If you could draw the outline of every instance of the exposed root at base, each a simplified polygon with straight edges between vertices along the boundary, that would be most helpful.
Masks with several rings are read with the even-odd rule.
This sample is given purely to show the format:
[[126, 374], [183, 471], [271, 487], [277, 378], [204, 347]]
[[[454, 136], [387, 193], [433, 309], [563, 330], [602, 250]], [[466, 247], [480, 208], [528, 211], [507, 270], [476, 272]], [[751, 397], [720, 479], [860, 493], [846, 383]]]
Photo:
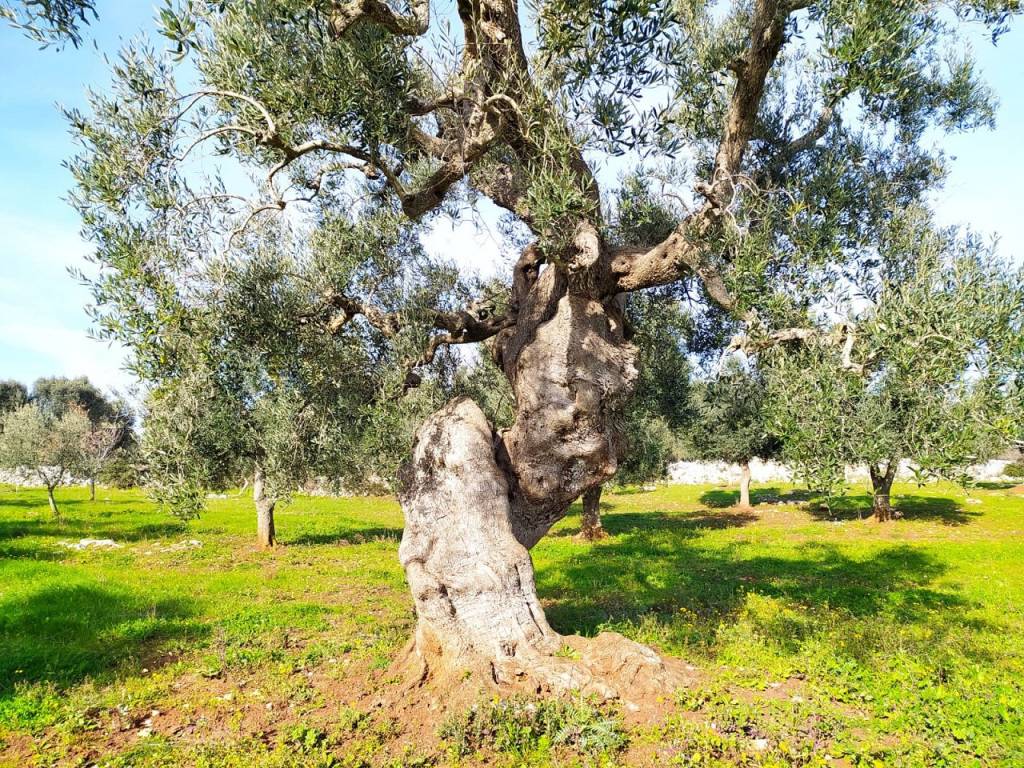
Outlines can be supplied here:
[[619, 701], [628, 714], [647, 720], [644, 714], [663, 709], [663, 702], [679, 690], [690, 687], [699, 679], [698, 670], [680, 660], [662, 657], [650, 648], [610, 631], [593, 638], [574, 636], [559, 637], [561, 644], [557, 652], [548, 653], [531, 649], [503, 659], [464, 658], [448, 659], [434, 649], [425, 654], [411, 642], [395, 665], [404, 682], [395, 692], [395, 705], [406, 708], [427, 699], [429, 709], [464, 709], [484, 695], [562, 695], [576, 693], [606, 701]]

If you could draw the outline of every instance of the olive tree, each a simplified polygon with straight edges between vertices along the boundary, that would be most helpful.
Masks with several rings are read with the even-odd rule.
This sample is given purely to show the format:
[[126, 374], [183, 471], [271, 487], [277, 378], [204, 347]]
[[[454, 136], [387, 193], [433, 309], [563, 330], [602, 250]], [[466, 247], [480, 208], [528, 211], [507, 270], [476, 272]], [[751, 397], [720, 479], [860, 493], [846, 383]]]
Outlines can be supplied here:
[[966, 467], [1000, 452], [1020, 427], [1014, 415], [1020, 404], [1019, 382], [1024, 374], [1024, 271], [1001, 261], [974, 239], [935, 229], [924, 212], [911, 208], [892, 221], [879, 243], [877, 256], [867, 261], [844, 306], [846, 322], [856, 323], [858, 335], [841, 350], [818, 343], [768, 355], [773, 420], [785, 440], [785, 456], [811, 486], [832, 492], [842, 484], [847, 464], [867, 464], [871, 484], [873, 514], [879, 522], [901, 516], [891, 505], [890, 493], [901, 459], [913, 461], [919, 480], [939, 476], [964, 481]]
[[[28, 402], [28, 391], [26, 386], [18, 381], [12, 379], [10, 380], [0, 381], [0, 416], [15, 410], [19, 408]], [[2, 428], [2, 422], [0, 422], [0, 428]]]
[[85, 413], [90, 423], [90, 433], [84, 441], [81, 460], [78, 467], [89, 479], [90, 499], [94, 500], [96, 478], [117, 452], [128, 448], [134, 439], [133, 429], [134, 417], [124, 399], [108, 397], [84, 376], [73, 378], [57, 376], [38, 378], [33, 385], [30, 399], [48, 418], [59, 419], [70, 410], [77, 409]]
[[742, 508], [750, 508], [750, 461], [755, 458], [765, 460], [775, 458], [781, 447], [778, 437], [772, 434], [765, 407], [765, 384], [757, 369], [743, 364], [735, 357], [730, 357], [722, 368], [712, 377], [695, 385], [693, 399], [693, 412], [687, 436], [687, 442], [693, 455], [703, 460], [718, 460], [739, 464], [741, 468], [740, 492], [738, 506]]
[[[942, 161], [922, 136], [990, 124], [993, 104], [957, 37], [961, 20], [989, 24], [997, 34], [1017, 0], [954, 0], [945, 15], [932, 0], [757, 0], [721, 5], [693, 0], [615, 4], [543, 0], [529, 13], [514, 0], [458, 3], [452, 25], [434, 22], [429, 0], [399, 8], [378, 0], [240, 0], [191, 4], [163, 16], [161, 33], [175, 42], [174, 57], [130, 46], [115, 63], [115, 85], [94, 95], [88, 111], [68, 113], [82, 150], [69, 164], [78, 184], [74, 198], [101, 269], [93, 280], [98, 328], [138, 351], [140, 373], [159, 381], [175, 363], [175, 345], [196, 314], [214, 314], [226, 295], [254, 300], [237, 327], [288, 346], [290, 357], [319, 367], [307, 341], [342, 339], [379, 357], [367, 406], [387, 414], [400, 394], [435, 378], [430, 368], [449, 345], [488, 341], [514, 395], [514, 421], [497, 432], [471, 398], [455, 398], [423, 422], [399, 481], [405, 526], [399, 554], [415, 601], [418, 626], [408, 660], [426, 676], [476, 670], [494, 685], [526, 677], [551, 688], [576, 687], [613, 695], [621, 685], [670, 686], [674, 672], [651, 651], [612, 635], [579, 645], [579, 660], [555, 653], [565, 641], [544, 619], [529, 552], [580, 495], [615, 475], [622, 452], [621, 413], [637, 383], [636, 348], [627, 337], [626, 294], [672, 285], [753, 341], [836, 334], [807, 314], [809, 304], [834, 290], [892, 211], [920, 198], [942, 177]], [[512, 228], [530, 233], [501, 292], [455, 278], [437, 253], [424, 259], [411, 244], [441, 216], [469, 219], [479, 210], [502, 211]], [[603, 157], [622, 155], [655, 169], [677, 159], [659, 191], [677, 215], [659, 241], [613, 238], [598, 168]], [[294, 267], [256, 282], [244, 279], [271, 218], [282, 223], [281, 248]], [[281, 284], [296, 286], [294, 303], [273, 304]], [[363, 377], [338, 367], [340, 383]]]
[[0, 466], [12, 469], [25, 469], [46, 487], [49, 506], [54, 518], [59, 520], [60, 514], [53, 491], [82, 469], [85, 444], [91, 430], [91, 424], [84, 411], [76, 407], [68, 408], [59, 418], [45, 411], [35, 404], [28, 404], [6, 415], [4, 429], [0, 437]]

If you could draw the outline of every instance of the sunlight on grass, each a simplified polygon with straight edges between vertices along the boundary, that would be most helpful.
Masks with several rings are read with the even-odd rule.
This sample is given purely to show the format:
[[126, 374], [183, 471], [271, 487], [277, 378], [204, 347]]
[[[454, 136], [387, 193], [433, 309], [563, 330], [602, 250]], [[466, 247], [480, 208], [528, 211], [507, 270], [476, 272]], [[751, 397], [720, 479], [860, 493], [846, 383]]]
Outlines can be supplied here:
[[[1000, 486], [966, 494], [950, 486], [900, 488], [895, 500], [907, 517], [888, 526], [857, 518], [866, 496], [851, 496], [827, 512], [811, 509], [803, 495], [783, 487], [755, 490], [753, 512], [732, 511], [727, 490], [671, 485], [652, 492], [606, 493], [603, 513], [608, 539], [590, 545], [577, 541], [578, 516], [565, 519], [534, 551], [539, 590], [552, 624], [563, 633], [591, 634], [611, 628], [697, 665], [704, 680], [696, 690], [682, 691], [664, 723], [630, 734], [627, 753], [602, 757], [623, 765], [1013, 765], [1024, 746], [1024, 498]], [[77, 764], [98, 750], [113, 765], [330, 765], [437, 764], [456, 758], [434, 739], [396, 757], [401, 726], [348, 706], [345, 691], [390, 685], [387, 668], [412, 629], [411, 603], [397, 559], [402, 514], [393, 498], [297, 498], [277, 516], [282, 548], [267, 553], [254, 548], [252, 503], [243, 496], [212, 499], [206, 515], [185, 524], [164, 515], [138, 492], [101, 490], [93, 503], [84, 489], [61, 489], [65, 522], [51, 521], [42, 491], [0, 490], [0, 755], [21, 765]], [[507, 764], [570, 765], [579, 758], [543, 750]], [[86, 537], [113, 539], [119, 548], [75, 551], [63, 545]]]

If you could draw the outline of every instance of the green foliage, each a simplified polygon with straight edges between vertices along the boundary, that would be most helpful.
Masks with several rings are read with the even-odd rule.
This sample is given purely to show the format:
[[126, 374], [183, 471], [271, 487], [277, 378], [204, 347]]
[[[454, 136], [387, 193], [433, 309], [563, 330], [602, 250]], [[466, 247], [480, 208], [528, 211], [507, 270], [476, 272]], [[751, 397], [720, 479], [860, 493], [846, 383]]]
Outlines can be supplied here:
[[770, 459], [778, 455], [780, 447], [778, 438], [774, 435], [765, 410], [765, 383], [760, 372], [731, 356], [712, 379], [700, 382], [694, 387], [693, 404], [693, 415], [687, 431], [687, 445], [694, 456], [705, 460], [747, 463], [753, 458]]
[[28, 404], [8, 414], [5, 419], [3, 432], [0, 436], [0, 466], [13, 469], [25, 468], [50, 489], [60, 485], [71, 475], [82, 470], [85, 460], [84, 447], [91, 428], [88, 416], [80, 408], [71, 407], [58, 417], [34, 404]]
[[638, 348], [637, 363], [639, 377], [633, 397], [627, 406], [623, 419], [623, 431], [626, 450], [620, 460], [616, 479], [621, 483], [639, 483], [663, 478], [668, 462], [679, 454], [679, 435], [688, 422], [690, 409], [690, 365], [686, 352], [686, 342], [692, 327], [689, 317], [674, 296], [645, 293], [631, 296], [627, 304], [627, 319], [633, 330], [632, 342]]
[[93, 0], [6, 0], [0, 7], [0, 19], [4, 19], [12, 26], [21, 30], [32, 39], [38, 41], [44, 47], [53, 44], [61, 45], [68, 40], [76, 47], [82, 42], [81, 27], [86, 25], [96, 18], [95, 6]]
[[28, 402], [28, 390], [22, 383], [15, 380], [0, 381], [0, 416], [7, 413], [15, 410]]
[[1014, 435], [1020, 371], [1024, 370], [1020, 331], [1024, 324], [1024, 283], [1018, 270], [1002, 263], [976, 241], [933, 230], [927, 217], [912, 209], [893, 221], [857, 289], [861, 301], [868, 300], [855, 315], [851, 366], [840, 361], [841, 345], [821, 343], [768, 356], [772, 422], [785, 441], [785, 456], [815, 488], [838, 488], [846, 463], [888, 464], [901, 459], [912, 459], [924, 474], [960, 477], [963, 467], [990, 456]]
[[76, 407], [82, 409], [93, 423], [116, 420], [127, 416], [124, 411], [124, 405], [110, 400], [84, 376], [75, 378], [55, 377], [37, 379], [32, 388], [31, 400], [49, 415], [59, 418], [71, 408]]
[[1024, 462], [1018, 461], [1008, 463], [1004, 469], [1004, 474], [1010, 478], [1019, 479], [1024, 479]]
[[463, 713], [450, 716], [439, 729], [439, 736], [449, 743], [449, 748], [457, 757], [466, 757], [488, 747], [502, 753], [522, 757], [554, 747], [568, 747], [585, 754], [613, 753], [625, 746], [626, 740], [619, 721], [588, 701], [557, 698], [532, 699], [513, 698], [488, 700], [480, 703]]

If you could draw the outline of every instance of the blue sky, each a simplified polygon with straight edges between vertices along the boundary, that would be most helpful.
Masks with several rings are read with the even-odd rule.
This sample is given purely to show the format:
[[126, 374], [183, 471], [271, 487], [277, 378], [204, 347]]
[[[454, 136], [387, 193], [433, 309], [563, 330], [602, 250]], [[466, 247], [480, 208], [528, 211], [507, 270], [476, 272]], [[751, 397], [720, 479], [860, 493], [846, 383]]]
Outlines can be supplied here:
[[[82, 49], [42, 50], [14, 30], [0, 25], [0, 126], [0, 362], [0, 379], [15, 378], [30, 383], [42, 375], [86, 375], [105, 388], [125, 388], [132, 379], [122, 368], [122, 351], [88, 337], [89, 321], [83, 309], [90, 296], [66, 271], [69, 266], [81, 265], [89, 246], [79, 238], [77, 216], [64, 200], [72, 179], [60, 163], [74, 151], [57, 104], [83, 106], [86, 86], [104, 87], [109, 72], [100, 52], [115, 52], [120, 41], [147, 27], [154, 11], [148, 3], [122, 1], [101, 3], [102, 22], [90, 31], [96, 36], [96, 47], [89, 40]], [[968, 225], [978, 231], [1000, 237], [1002, 254], [1024, 260], [1024, 197], [1019, 190], [1024, 173], [1024, 25], [1018, 22], [994, 49], [980, 29], [970, 34], [981, 67], [1001, 101], [996, 130], [942, 138], [942, 146], [954, 159], [949, 183], [933, 202], [943, 223]], [[459, 263], [471, 267], [480, 257], [495, 258], [498, 249], [491, 235], [475, 233], [472, 227], [441, 224], [430, 237], [428, 245], [458, 256]]]

